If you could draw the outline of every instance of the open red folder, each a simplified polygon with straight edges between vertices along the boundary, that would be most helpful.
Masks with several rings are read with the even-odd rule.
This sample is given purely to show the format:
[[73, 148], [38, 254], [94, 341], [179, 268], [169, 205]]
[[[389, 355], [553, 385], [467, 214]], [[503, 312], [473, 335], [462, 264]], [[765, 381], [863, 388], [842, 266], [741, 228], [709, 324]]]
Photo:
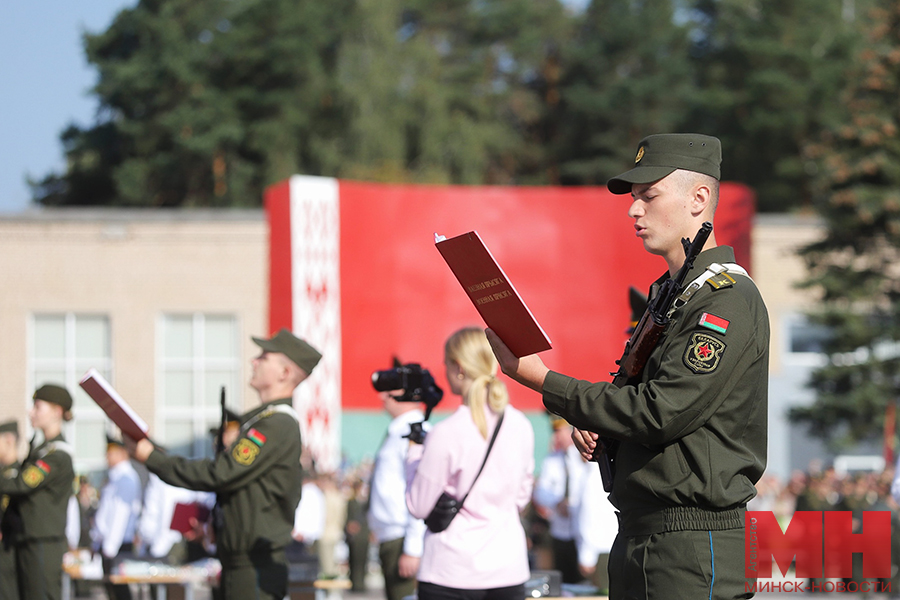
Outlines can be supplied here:
[[550, 349], [552, 343], [475, 230], [447, 239], [435, 234], [435, 240], [437, 248], [489, 328], [493, 330], [518, 358]]
[[192, 530], [191, 519], [195, 519], [199, 522], [204, 522], [208, 518], [210, 511], [208, 507], [199, 503], [176, 503], [170, 525], [170, 529], [177, 531], [184, 534]]
[[148, 425], [141, 418], [121, 397], [103, 376], [96, 369], [92, 368], [80, 380], [80, 385], [124, 434], [136, 440], [147, 438]]

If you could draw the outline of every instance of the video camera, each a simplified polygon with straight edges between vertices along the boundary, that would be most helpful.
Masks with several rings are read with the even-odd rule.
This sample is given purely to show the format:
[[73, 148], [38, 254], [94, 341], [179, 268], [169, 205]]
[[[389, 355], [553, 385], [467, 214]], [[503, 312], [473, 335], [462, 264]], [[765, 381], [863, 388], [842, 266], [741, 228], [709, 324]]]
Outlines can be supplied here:
[[420, 402], [425, 404], [426, 408], [423, 421], [418, 423], [412, 423], [410, 433], [407, 437], [412, 441], [420, 444], [424, 441], [425, 435], [423, 424], [429, 417], [433, 408], [439, 403], [443, 396], [443, 390], [436, 383], [430, 372], [416, 363], [402, 364], [395, 358], [394, 368], [386, 370], [376, 371], [372, 373], [372, 384], [375, 391], [384, 392], [398, 390], [403, 390], [402, 396], [394, 396], [395, 400], [402, 402]]

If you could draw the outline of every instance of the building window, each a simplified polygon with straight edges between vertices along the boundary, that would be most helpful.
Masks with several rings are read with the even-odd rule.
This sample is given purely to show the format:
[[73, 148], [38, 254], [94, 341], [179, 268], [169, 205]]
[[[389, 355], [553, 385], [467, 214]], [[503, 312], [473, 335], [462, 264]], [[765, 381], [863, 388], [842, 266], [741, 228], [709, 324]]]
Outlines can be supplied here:
[[74, 448], [74, 465], [77, 473], [82, 474], [106, 469], [105, 450], [106, 418], [103, 412], [78, 384], [83, 375], [92, 367], [97, 369], [103, 376], [112, 381], [112, 371], [110, 322], [108, 316], [66, 313], [62, 314], [33, 314], [31, 329], [31, 380], [34, 390], [46, 383], [63, 384], [73, 396], [73, 420], [64, 425], [64, 435]]
[[227, 406], [232, 409], [241, 405], [239, 397], [241, 370], [237, 319], [230, 315], [188, 314], [167, 314], [162, 317], [159, 324], [158, 391], [156, 406], [158, 440], [173, 452], [195, 458], [212, 455], [213, 445], [209, 430], [219, 425], [221, 419], [220, 398], [224, 387]]

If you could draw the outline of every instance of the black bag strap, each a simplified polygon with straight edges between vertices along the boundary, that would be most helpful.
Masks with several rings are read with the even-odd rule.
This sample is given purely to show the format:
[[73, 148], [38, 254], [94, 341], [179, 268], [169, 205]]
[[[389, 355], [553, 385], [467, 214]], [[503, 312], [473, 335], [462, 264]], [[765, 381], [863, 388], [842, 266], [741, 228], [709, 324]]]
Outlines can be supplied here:
[[505, 410], [500, 415], [487, 449], [484, 459], [479, 470], [474, 479], [469, 491], [459, 502], [458, 508], [461, 509], [464, 502], [470, 493], [481, 473], [482, 472], [490, 453], [496, 439], [505, 414]]

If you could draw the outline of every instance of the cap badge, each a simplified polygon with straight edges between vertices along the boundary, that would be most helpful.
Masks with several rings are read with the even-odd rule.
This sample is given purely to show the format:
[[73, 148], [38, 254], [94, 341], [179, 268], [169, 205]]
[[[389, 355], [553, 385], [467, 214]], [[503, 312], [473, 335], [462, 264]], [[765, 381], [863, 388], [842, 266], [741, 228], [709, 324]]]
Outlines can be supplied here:
[[637, 154], [635, 158], [635, 164], [639, 163], [642, 159], [644, 155], [645, 150], [644, 146], [640, 146], [638, 150]]

